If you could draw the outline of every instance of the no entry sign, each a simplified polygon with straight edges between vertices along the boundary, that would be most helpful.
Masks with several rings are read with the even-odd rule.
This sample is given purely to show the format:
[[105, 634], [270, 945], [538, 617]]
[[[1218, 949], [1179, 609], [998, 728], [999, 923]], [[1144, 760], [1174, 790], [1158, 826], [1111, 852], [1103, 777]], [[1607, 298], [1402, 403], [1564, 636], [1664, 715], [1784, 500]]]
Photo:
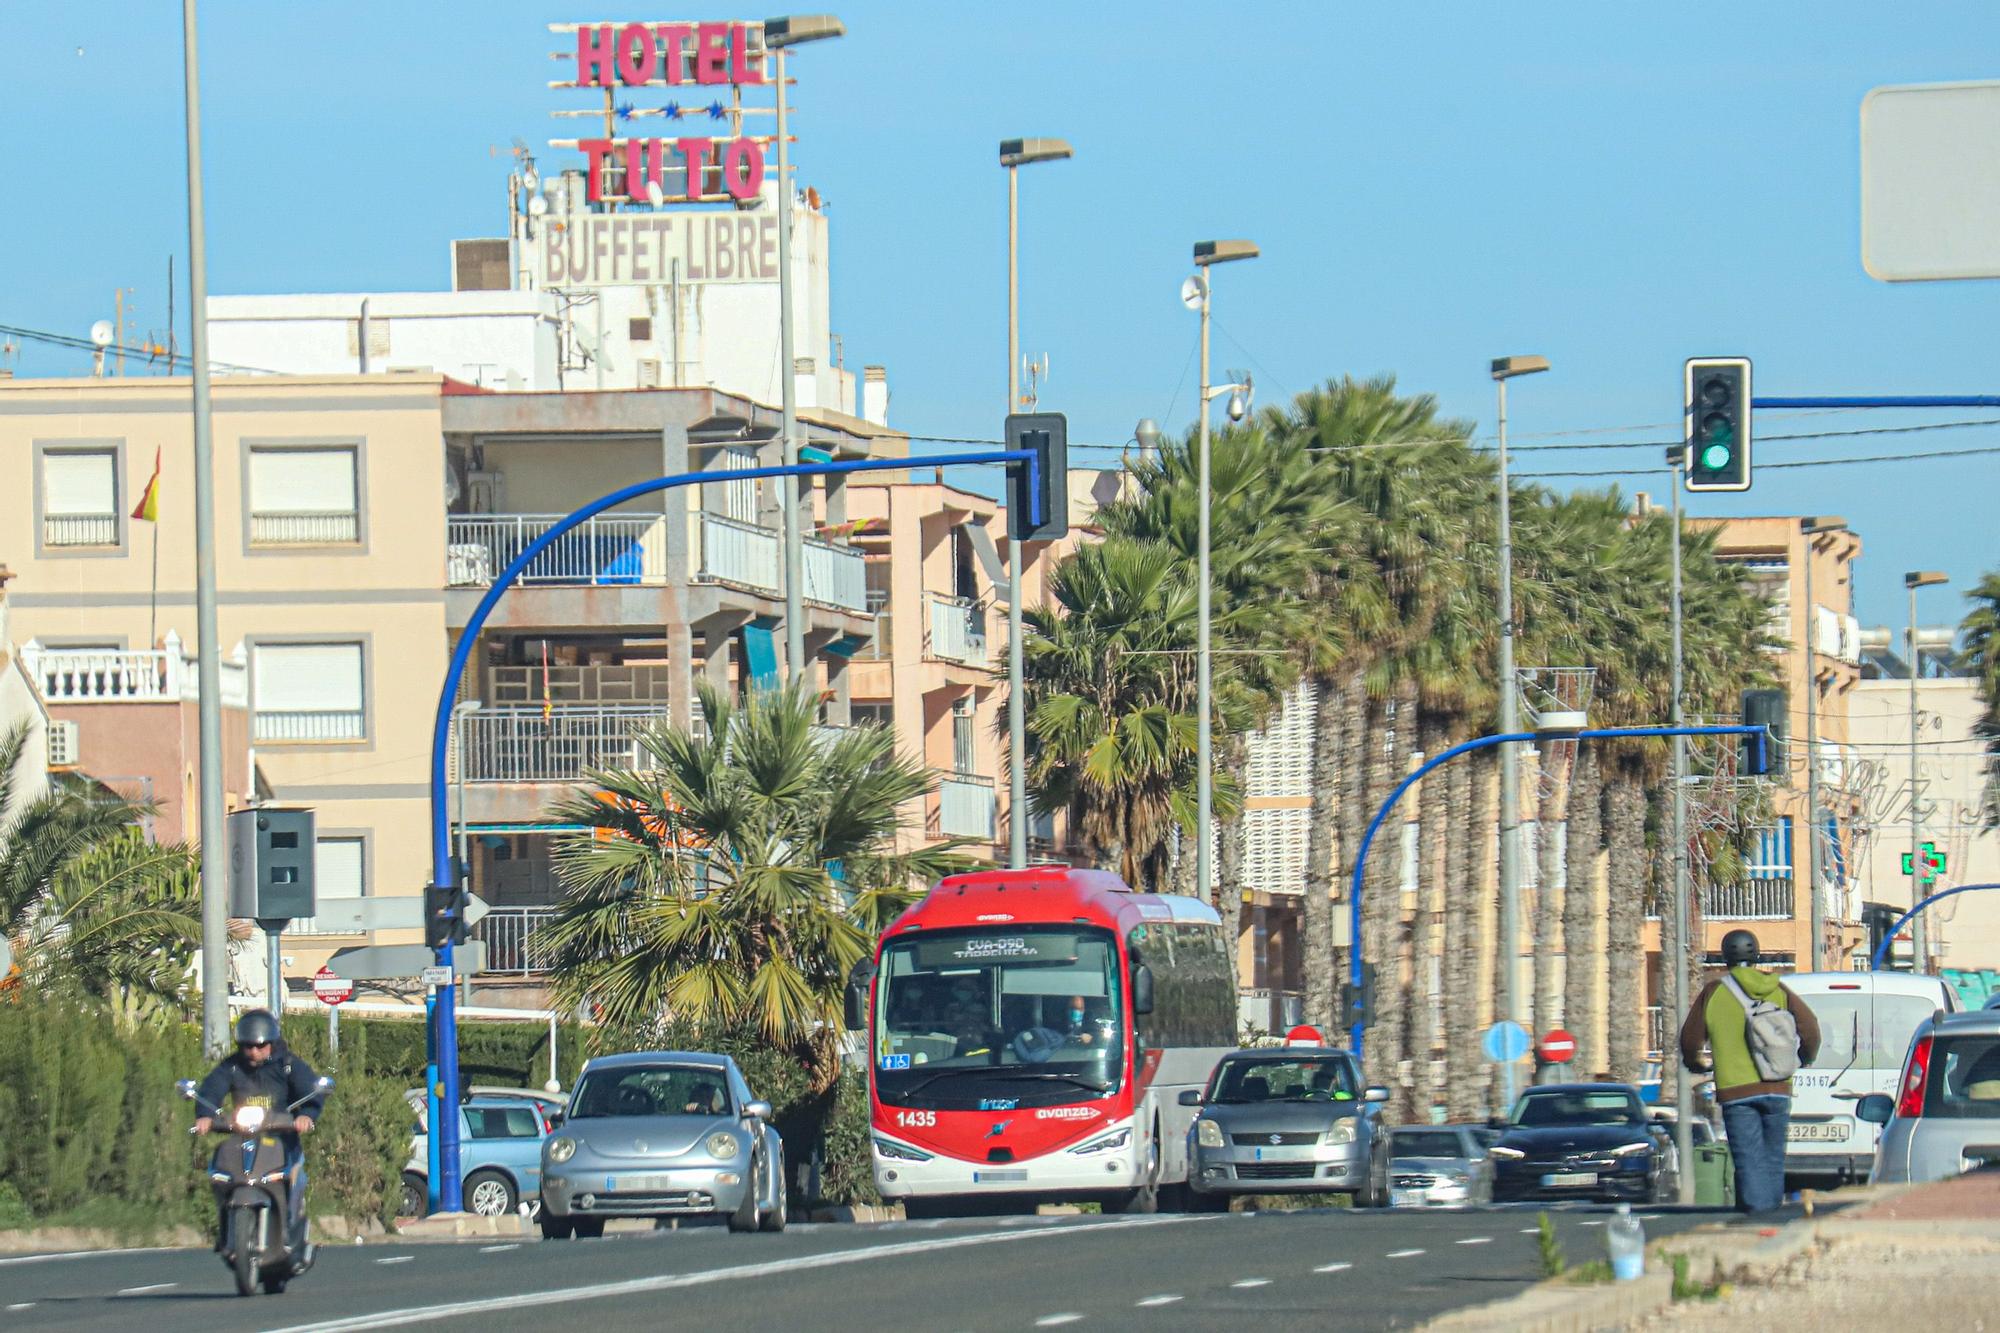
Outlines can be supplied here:
[[314, 977], [313, 987], [316, 998], [325, 1005], [336, 1006], [351, 999], [354, 992], [353, 980], [337, 976], [328, 967], [322, 967]]
[[1539, 1043], [1539, 1050], [1543, 1059], [1552, 1063], [1568, 1063], [1573, 1057], [1576, 1050], [1576, 1042], [1573, 1035], [1562, 1029], [1555, 1029], [1544, 1035]]

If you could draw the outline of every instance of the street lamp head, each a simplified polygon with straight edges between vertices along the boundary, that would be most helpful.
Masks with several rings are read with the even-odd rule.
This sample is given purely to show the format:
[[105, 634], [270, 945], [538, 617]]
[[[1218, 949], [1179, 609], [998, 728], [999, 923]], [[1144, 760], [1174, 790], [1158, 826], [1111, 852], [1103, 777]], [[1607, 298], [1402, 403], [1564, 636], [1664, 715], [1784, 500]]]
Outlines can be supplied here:
[[1835, 516], [1808, 516], [1801, 519], [1801, 532], [1807, 536], [1848, 531], [1850, 526], [1843, 517]]
[[1067, 141], [1057, 138], [1027, 138], [1003, 140], [999, 147], [1000, 165], [1010, 168], [1030, 163], [1068, 159], [1073, 156], [1073, 149]]
[[1948, 582], [1948, 575], [1941, 571], [1910, 571], [1903, 576], [1906, 588], [1913, 589], [1921, 587], [1940, 585]]
[[1547, 371], [1551, 368], [1547, 357], [1530, 355], [1496, 358], [1491, 363], [1491, 378], [1500, 381], [1519, 376]]
[[1215, 240], [1196, 242], [1193, 248], [1193, 259], [1197, 266], [1205, 267], [1213, 264], [1259, 257], [1260, 251], [1254, 243], [1247, 240], [1236, 239], [1232, 240]]
[[1157, 423], [1152, 418], [1142, 418], [1135, 427], [1134, 438], [1142, 452], [1156, 452], [1160, 447], [1162, 435]]
[[776, 50], [810, 41], [834, 38], [845, 35], [844, 25], [836, 16], [820, 14], [778, 17], [765, 20], [763, 27], [764, 44], [767, 49]]

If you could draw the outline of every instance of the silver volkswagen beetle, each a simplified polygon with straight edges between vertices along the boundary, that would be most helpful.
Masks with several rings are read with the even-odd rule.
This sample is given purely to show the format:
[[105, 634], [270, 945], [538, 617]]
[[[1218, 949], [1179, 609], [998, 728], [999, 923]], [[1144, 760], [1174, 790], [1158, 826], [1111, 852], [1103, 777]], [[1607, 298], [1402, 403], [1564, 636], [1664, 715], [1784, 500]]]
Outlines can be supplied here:
[[1226, 1195], [1295, 1192], [1348, 1192], [1359, 1206], [1382, 1207], [1389, 1201], [1388, 1129], [1380, 1123], [1379, 1104], [1388, 1100], [1388, 1089], [1364, 1086], [1359, 1065], [1346, 1051], [1323, 1047], [1242, 1049], [1222, 1057], [1204, 1093], [1183, 1092], [1181, 1102], [1202, 1108], [1189, 1131], [1189, 1185], [1195, 1194], [1219, 1202]]
[[540, 1226], [545, 1239], [601, 1236], [606, 1219], [621, 1217], [657, 1218], [711, 1214], [725, 1217], [732, 1231], [781, 1231], [787, 1222], [783, 1149], [768, 1103], [755, 1100], [733, 1059], [723, 1055], [681, 1052], [640, 1052], [592, 1059], [579, 1076], [562, 1127], [543, 1144]]

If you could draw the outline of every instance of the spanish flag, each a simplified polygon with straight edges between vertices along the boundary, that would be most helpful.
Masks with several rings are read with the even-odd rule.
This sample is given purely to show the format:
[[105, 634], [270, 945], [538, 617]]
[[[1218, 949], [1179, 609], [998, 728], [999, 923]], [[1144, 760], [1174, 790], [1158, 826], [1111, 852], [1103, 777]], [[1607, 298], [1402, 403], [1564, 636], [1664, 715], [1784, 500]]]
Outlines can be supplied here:
[[160, 449], [156, 446], [156, 459], [154, 472], [146, 485], [138, 503], [131, 515], [133, 519], [157, 523], [161, 458]]

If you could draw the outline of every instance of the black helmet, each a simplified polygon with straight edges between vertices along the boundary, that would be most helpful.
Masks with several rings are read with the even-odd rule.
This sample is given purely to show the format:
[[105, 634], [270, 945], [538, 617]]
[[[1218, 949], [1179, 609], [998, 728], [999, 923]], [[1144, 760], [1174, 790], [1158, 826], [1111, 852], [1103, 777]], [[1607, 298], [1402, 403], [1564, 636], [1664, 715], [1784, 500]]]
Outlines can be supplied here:
[[1720, 951], [1725, 966], [1754, 966], [1760, 961], [1760, 948], [1756, 935], [1749, 930], [1738, 928], [1726, 933], [1721, 942]]
[[269, 1011], [264, 1009], [249, 1010], [239, 1018], [235, 1028], [235, 1040], [238, 1047], [275, 1044], [279, 1038], [280, 1032], [278, 1019]]

